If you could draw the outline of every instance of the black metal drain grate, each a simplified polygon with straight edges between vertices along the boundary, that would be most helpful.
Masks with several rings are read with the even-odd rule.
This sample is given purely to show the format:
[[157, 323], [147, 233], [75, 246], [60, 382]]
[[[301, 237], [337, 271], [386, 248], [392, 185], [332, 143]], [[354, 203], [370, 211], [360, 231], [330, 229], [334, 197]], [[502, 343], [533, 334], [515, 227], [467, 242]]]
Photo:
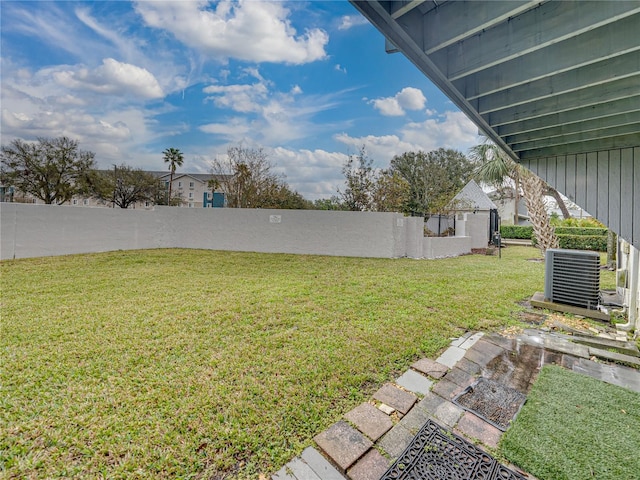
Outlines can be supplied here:
[[383, 476], [380, 480], [525, 480], [525, 478], [501, 464], [492, 457], [477, 447], [433, 422], [429, 420], [412, 441], [405, 451]]
[[453, 402], [466, 410], [470, 411], [501, 430], [504, 431], [508, 428], [509, 424], [515, 417], [526, 400], [526, 396], [520, 392], [501, 383], [484, 378], [480, 378], [477, 382], [467, 388], [461, 393], [454, 398]]

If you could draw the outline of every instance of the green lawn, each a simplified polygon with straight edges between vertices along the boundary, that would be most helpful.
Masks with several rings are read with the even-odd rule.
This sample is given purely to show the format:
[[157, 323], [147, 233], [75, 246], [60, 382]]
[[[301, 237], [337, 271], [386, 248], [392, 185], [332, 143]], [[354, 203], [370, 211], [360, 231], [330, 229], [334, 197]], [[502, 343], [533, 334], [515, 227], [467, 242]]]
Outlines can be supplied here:
[[512, 313], [519, 308], [516, 303], [543, 289], [543, 264], [526, 260], [540, 255], [532, 248], [508, 247], [501, 258], [479, 255], [432, 261], [345, 258], [181, 250], [149, 250], [0, 262], [2, 298], [2, 322], [0, 376], [0, 473], [12, 478], [100, 477], [119, 478], [192, 478], [253, 477], [274, 472], [309, 444], [315, 436], [420, 356], [434, 357], [452, 338], [470, 330], [490, 330], [514, 322]]
[[527, 401], [514, 423], [501, 440], [500, 453], [510, 461], [542, 480], [584, 480], [589, 479], [608, 480], [637, 479], [640, 475], [640, 458], [637, 453], [640, 442], [640, 394], [556, 367], [549, 366], [543, 368], [528, 397]]

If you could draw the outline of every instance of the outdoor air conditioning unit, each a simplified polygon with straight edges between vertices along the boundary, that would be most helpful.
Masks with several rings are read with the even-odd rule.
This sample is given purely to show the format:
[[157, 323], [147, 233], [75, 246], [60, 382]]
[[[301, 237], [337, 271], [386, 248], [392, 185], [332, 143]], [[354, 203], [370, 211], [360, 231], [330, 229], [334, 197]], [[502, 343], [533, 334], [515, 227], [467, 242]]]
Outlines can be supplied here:
[[545, 263], [545, 289], [544, 293], [545, 299], [552, 302], [566, 304], [594, 310], [597, 308], [599, 296], [600, 272], [600, 257], [597, 252], [555, 249], [547, 249]]

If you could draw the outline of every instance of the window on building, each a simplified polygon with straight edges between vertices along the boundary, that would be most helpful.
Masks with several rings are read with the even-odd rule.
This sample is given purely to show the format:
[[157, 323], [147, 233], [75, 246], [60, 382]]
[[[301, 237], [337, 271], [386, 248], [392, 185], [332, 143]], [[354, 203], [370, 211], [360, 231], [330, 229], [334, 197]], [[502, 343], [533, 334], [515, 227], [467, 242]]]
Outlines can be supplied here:
[[72, 205], [76, 205], [78, 204], [78, 200], [77, 199], [73, 199], [72, 201]]
[[90, 203], [89, 199], [84, 199], [83, 201], [83, 205], [88, 206]]
[[178, 183], [178, 188], [182, 188], [182, 183], [180, 180]]
[[151, 206], [151, 202], [147, 201], [145, 201], [145, 208], [147, 208]]
[[193, 199], [194, 197], [193, 192], [189, 192], [189, 199]]
[[189, 203], [188, 206], [188, 208], [194, 208], [194, 203]]
[[189, 186], [192, 190], [193, 189], [195, 185], [193, 181], [192, 180], [189, 184]]

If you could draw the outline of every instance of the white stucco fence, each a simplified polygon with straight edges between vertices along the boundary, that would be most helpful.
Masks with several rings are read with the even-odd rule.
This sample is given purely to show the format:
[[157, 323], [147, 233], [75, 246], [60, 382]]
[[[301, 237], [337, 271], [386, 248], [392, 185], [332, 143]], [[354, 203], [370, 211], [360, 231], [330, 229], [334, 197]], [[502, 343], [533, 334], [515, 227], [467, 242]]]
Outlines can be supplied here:
[[135, 210], [7, 203], [0, 203], [0, 259], [8, 259], [110, 251], [156, 248], [181, 248], [366, 257], [393, 258], [405, 257], [418, 258], [431, 258], [469, 253], [471, 247], [464, 251], [471, 241], [456, 237], [445, 239], [428, 239], [423, 236], [423, 218], [406, 217], [396, 213], [320, 211], [306, 210], [218, 209], [189, 209], [170, 207], [157, 207], [153, 210]]

